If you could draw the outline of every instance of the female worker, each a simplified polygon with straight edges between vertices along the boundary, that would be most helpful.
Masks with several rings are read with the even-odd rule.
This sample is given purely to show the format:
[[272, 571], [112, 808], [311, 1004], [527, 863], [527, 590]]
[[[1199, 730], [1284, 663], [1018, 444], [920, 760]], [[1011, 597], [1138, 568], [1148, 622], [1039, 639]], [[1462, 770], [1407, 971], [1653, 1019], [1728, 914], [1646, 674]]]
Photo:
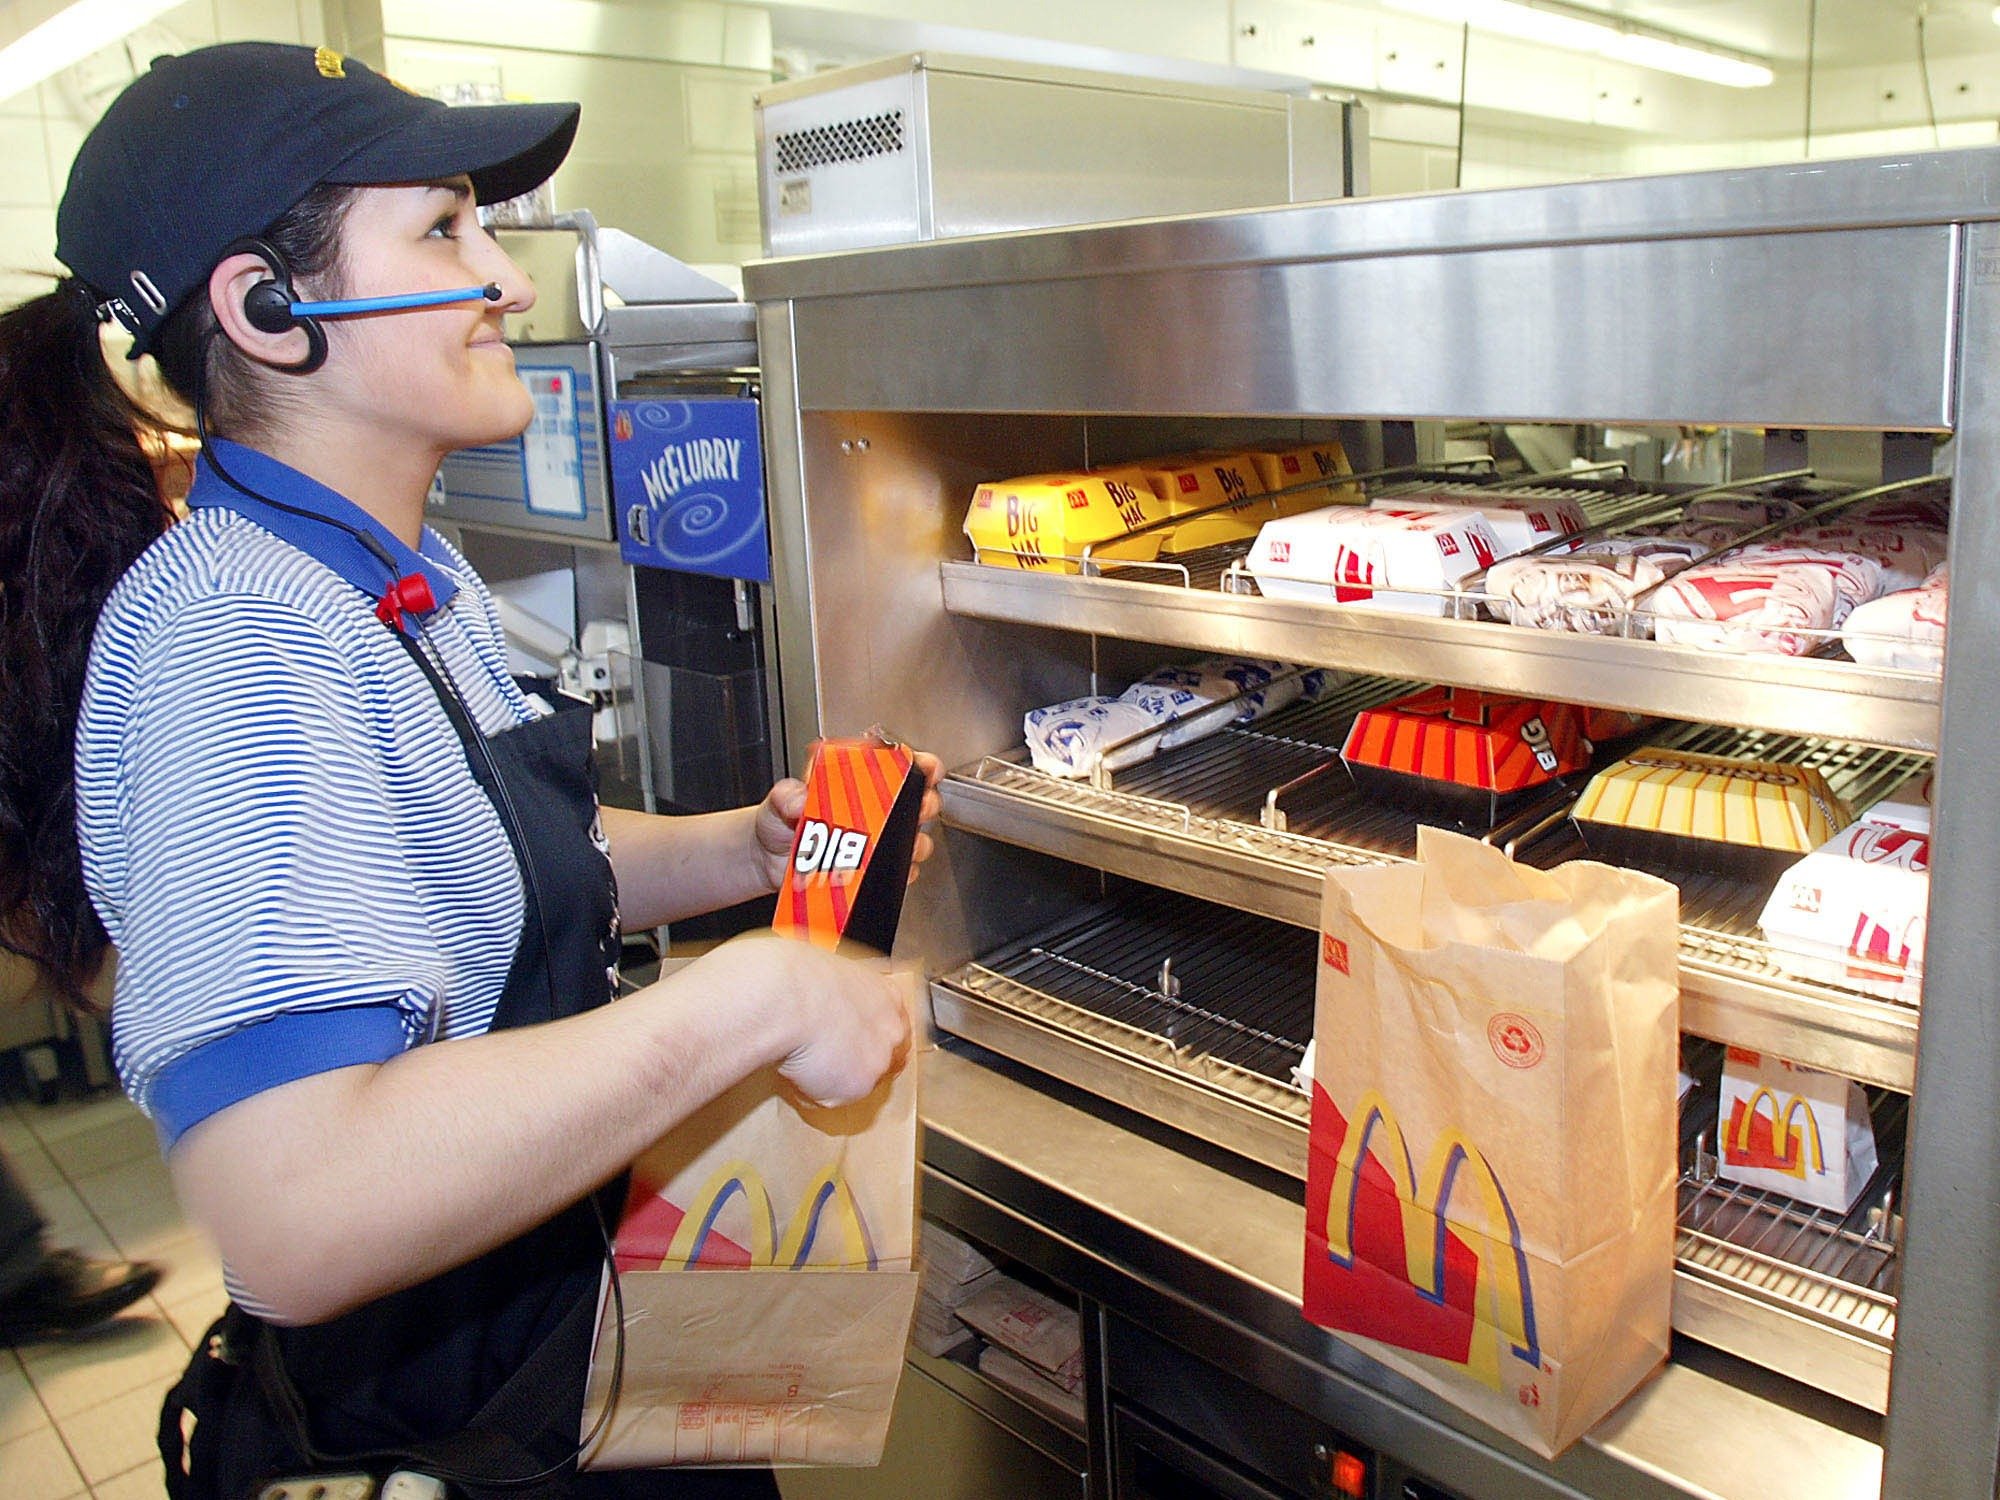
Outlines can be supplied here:
[[[682, 820], [596, 809], [589, 776], [589, 713], [517, 688], [487, 591], [453, 550], [421, 525], [426, 488], [445, 453], [520, 433], [532, 414], [500, 321], [531, 306], [534, 289], [478, 223], [474, 205], [527, 191], [556, 168], [575, 133], [574, 105], [444, 109], [325, 49], [234, 43], [161, 60], [119, 98], [80, 148], [58, 216], [58, 255], [74, 276], [0, 320], [0, 863], [0, 935], [76, 988], [110, 941], [120, 953], [112, 1031], [123, 1084], [158, 1127], [180, 1199], [220, 1245], [234, 1306], [167, 1404], [161, 1434], [173, 1493], [240, 1499], [283, 1475], [406, 1468], [450, 1478], [474, 1494], [776, 1493], [768, 1475], [573, 1476], [582, 1384], [604, 1243], [594, 1199], [641, 1150], [731, 1083], [768, 1066], [823, 1103], [862, 1097], [906, 1047], [906, 1005], [885, 968], [767, 936], [728, 944], [664, 981], [607, 1006], [619, 924], [642, 929], [775, 889], [802, 791], [783, 783], [757, 808]], [[116, 317], [206, 423], [209, 441], [183, 522], [167, 530], [149, 470], [98, 350], [102, 317]], [[380, 298], [391, 309], [300, 319], [295, 301]]]

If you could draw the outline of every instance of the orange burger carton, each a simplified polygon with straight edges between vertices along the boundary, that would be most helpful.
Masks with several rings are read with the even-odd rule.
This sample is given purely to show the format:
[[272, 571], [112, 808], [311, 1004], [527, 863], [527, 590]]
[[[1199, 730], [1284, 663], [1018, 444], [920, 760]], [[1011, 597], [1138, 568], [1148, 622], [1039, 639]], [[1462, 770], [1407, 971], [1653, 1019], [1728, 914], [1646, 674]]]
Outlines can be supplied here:
[[1387, 800], [1480, 829], [1490, 829], [1535, 792], [1587, 768], [1591, 753], [1580, 708], [1566, 703], [1534, 701], [1460, 688], [1434, 687], [1363, 712], [1354, 719], [1341, 755], [1357, 785]]
[[867, 740], [829, 740], [818, 744], [807, 773], [807, 794], [773, 921], [775, 930], [831, 949], [848, 940], [887, 955], [892, 949], [913, 858], [925, 783], [908, 749]]

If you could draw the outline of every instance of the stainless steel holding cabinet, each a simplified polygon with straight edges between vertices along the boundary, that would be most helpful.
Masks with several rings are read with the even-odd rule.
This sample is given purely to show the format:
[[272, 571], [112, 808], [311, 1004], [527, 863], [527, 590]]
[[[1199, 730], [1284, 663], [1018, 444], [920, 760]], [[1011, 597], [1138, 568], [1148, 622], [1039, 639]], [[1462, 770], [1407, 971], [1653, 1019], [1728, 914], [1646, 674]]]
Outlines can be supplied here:
[[[1328, 204], [798, 259], [751, 268], [766, 386], [787, 732], [792, 744], [881, 722], [946, 759], [948, 836], [938, 872], [917, 886], [905, 927], [927, 962], [944, 1026], [1123, 1106], [1104, 1117], [1000, 1063], [945, 1055], [927, 1108], [933, 1193], [975, 1231], [1042, 1233], [1099, 1304], [1472, 1495], [1991, 1496], [2000, 1446], [2000, 1043], [1999, 804], [1983, 787], [2000, 769], [2000, 592], [1981, 586], [2000, 554], [2000, 150], [1487, 193]], [[1881, 773], [1868, 747], [1938, 759], [1933, 901], [1923, 1011], [1776, 977], [1731, 921], [1683, 904], [1683, 1027], [1911, 1092], [1901, 1234], [1859, 1235], [1829, 1278], [1682, 1233], [1677, 1326], [1805, 1380], [1788, 1386], [1694, 1344], [1568, 1456], [1545, 1465], [1506, 1445], [1299, 1319], [1300, 1217], [1295, 1193], [1143, 1126], [1149, 1114], [1285, 1171], [1302, 1135], [1303, 1105], [1256, 1064], [1191, 1072], [1149, 1038], [1022, 974], [1025, 940], [1120, 902], [1121, 876], [1201, 899], [1170, 942], [1205, 941], [1204, 921], [1254, 956], [1313, 922], [1314, 870], [1330, 859], [1386, 857], [1349, 834], [1282, 833], [1127, 787], [1056, 797], [1017, 774], [1021, 712], [1149, 665], [1160, 646], [1243, 651], [1367, 673], [1587, 700], [1762, 736], [1800, 736], [1855, 777]], [[1015, 573], [971, 563], [957, 526], [978, 479], [1219, 442], [1315, 433], [1332, 422], [1465, 418], [1909, 431], [1949, 437], [1955, 591], [1944, 686], [1830, 661], [1727, 658], [1664, 646], [1332, 611], [1124, 579]]]

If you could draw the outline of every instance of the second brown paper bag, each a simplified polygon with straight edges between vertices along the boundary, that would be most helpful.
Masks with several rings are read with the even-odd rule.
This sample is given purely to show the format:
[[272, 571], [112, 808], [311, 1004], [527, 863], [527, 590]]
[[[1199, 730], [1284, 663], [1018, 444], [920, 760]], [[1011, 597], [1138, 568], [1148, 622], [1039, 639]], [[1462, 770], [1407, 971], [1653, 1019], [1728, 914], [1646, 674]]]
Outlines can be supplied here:
[[[615, 1242], [623, 1289], [625, 1349], [622, 1391], [607, 1431], [586, 1457], [584, 1468], [877, 1463], [886, 1437], [919, 1286], [915, 1264], [918, 1050], [865, 1100], [833, 1110], [804, 1106], [770, 1074], [754, 1075], [692, 1116], [637, 1161]], [[604, 1295], [582, 1422], [589, 1432], [609, 1396], [615, 1311]]]
[[1656, 878], [1580, 860], [1546, 873], [1519, 865], [1477, 841], [1423, 827], [1416, 864], [1330, 870], [1325, 887], [1317, 984], [1304, 1298], [1307, 1317], [1351, 1337], [1367, 1353], [1547, 1457], [1572, 1444], [1666, 1358], [1669, 1334], [1675, 1199], [1678, 892]]

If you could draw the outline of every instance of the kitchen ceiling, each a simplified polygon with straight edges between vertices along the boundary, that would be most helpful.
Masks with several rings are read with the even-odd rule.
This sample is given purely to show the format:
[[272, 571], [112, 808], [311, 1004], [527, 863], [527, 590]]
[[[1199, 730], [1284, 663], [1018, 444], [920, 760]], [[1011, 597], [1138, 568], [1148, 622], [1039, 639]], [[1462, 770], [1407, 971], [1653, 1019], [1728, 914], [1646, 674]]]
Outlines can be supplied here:
[[[2000, 29], [1992, 25], [1993, 0], [1819, 0], [1815, 44], [1816, 65], [1832, 67], [1903, 61], [1915, 57], [1918, 12], [1927, 12], [1926, 43], [1932, 58], [2000, 51]], [[1586, 0], [1588, 8], [1763, 57], [1779, 65], [1804, 65], [1807, 50], [1811, 0]]]

